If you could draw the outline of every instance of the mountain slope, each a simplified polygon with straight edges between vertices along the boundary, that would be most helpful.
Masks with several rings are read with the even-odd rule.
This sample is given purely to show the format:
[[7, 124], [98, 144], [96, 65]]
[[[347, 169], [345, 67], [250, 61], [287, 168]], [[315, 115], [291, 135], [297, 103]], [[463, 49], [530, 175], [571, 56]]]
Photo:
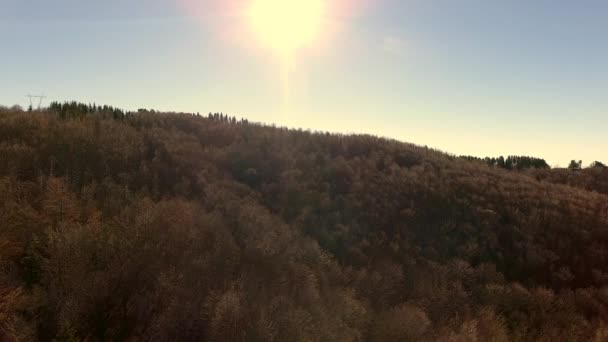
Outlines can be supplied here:
[[608, 195], [540, 180], [526, 173], [512, 172], [464, 160], [425, 148], [370, 136], [344, 136], [260, 126], [217, 115], [206, 118], [187, 114], [123, 113], [112, 108], [56, 107], [36, 114], [5, 110], [0, 116], [0, 339], [183, 340], [313, 340], [317, 341], [486, 340], [602, 340], [608, 336], [608, 291]]

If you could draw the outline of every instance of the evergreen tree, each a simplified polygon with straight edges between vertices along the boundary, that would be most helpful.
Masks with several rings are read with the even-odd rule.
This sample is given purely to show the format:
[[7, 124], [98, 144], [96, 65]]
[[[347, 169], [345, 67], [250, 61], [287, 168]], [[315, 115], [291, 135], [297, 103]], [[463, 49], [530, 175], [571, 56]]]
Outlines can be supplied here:
[[568, 169], [573, 170], [581, 170], [582, 168], [582, 161], [571, 160], [570, 165], [569, 163]]
[[503, 156], [500, 156], [497, 161], [497, 166], [501, 168], [505, 168], [505, 160]]

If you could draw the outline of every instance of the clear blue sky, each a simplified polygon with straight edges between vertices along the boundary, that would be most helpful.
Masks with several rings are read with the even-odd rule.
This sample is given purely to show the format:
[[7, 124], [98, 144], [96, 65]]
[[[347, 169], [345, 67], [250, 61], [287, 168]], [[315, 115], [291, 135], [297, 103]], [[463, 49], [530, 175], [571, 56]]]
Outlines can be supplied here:
[[565, 165], [571, 159], [608, 161], [608, 1], [512, 0], [340, 0], [327, 15], [328, 26], [317, 44], [298, 51], [290, 74], [289, 111], [285, 110], [280, 63], [272, 52], [257, 45], [236, 9], [252, 0], [103, 0], [0, 0], [0, 104], [27, 104], [25, 94], [43, 92], [53, 101], [75, 100], [115, 105], [128, 109], [146, 108], [198, 112], [220, 111], [262, 122], [331, 131], [369, 133], [434, 147], [456, 154], [489, 155], [525, 154], [543, 157], [553, 164]]

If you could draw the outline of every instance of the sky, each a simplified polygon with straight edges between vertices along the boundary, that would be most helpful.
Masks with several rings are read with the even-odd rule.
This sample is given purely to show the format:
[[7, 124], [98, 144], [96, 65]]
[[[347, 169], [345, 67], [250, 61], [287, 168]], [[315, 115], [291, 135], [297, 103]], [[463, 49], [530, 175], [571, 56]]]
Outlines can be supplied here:
[[253, 0], [0, 0], [0, 104], [28, 106], [27, 93], [45, 93], [47, 102], [72, 100], [111, 105], [132, 110], [140, 108], [206, 113], [222, 112], [254, 121], [315, 130], [348, 133], [367, 133], [436, 148], [450, 153], [481, 156], [528, 155], [545, 158], [551, 165], [566, 166], [571, 159], [582, 159], [585, 165], [597, 160], [608, 162], [608, 2], [604, 0], [501, 0], [326, 0], [323, 21], [314, 38], [285, 57], [256, 34], [246, 14]]

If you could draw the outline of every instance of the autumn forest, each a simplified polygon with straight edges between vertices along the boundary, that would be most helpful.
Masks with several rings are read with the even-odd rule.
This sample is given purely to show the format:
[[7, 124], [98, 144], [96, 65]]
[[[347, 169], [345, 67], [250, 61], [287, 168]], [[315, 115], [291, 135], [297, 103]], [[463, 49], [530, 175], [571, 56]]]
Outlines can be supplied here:
[[342, 135], [273, 127], [222, 114], [163, 113], [151, 111], [126, 112], [112, 107], [73, 103], [55, 103], [45, 110], [0, 107], [0, 341], [604, 341], [608, 340], [608, 169], [601, 162], [552, 170], [542, 158], [515, 156], [479, 158], [455, 156], [425, 147], [367, 135]]

